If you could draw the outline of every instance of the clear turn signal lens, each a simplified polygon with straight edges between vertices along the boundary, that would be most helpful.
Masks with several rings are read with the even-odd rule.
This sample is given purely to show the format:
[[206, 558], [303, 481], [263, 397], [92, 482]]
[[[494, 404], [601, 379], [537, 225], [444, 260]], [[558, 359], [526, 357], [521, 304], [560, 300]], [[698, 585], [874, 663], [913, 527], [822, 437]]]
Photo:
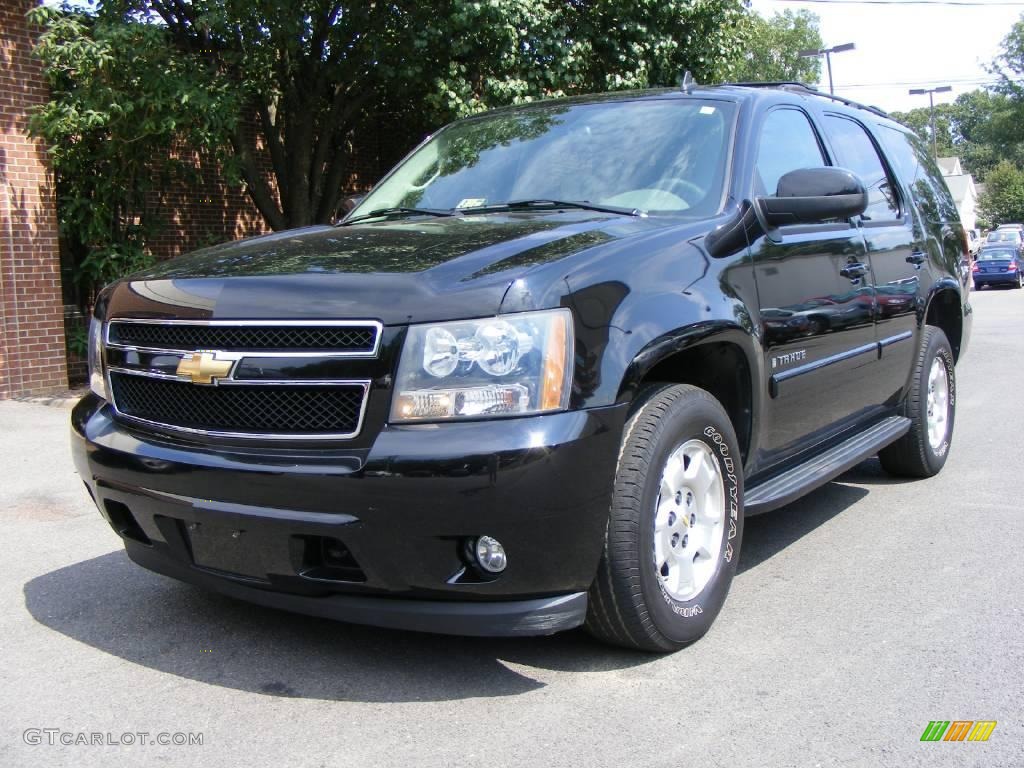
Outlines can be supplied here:
[[568, 407], [574, 350], [572, 316], [567, 308], [505, 315], [498, 317], [409, 327], [396, 377], [391, 422], [425, 421], [522, 415], [563, 410]]
[[88, 361], [89, 383], [90, 390], [105, 401], [110, 399], [107, 392], [103, 358], [103, 322], [94, 317], [90, 320], [88, 344]]

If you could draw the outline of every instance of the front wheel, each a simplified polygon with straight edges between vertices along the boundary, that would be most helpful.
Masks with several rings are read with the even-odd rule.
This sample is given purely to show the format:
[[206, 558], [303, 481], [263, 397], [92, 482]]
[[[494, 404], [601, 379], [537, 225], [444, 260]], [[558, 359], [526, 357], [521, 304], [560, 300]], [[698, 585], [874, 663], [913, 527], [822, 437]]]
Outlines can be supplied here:
[[743, 526], [742, 468], [738, 444], [730, 420], [721, 405], [708, 392], [689, 385], [653, 385], [641, 391], [626, 427], [617, 469], [604, 551], [590, 596], [586, 628], [598, 638], [617, 645], [657, 652], [671, 652], [694, 642], [707, 632], [723, 605], [738, 563]]
[[893, 475], [922, 478], [930, 477], [938, 473], [945, 464], [952, 439], [956, 404], [956, 384], [953, 354], [946, 336], [942, 330], [933, 326], [924, 326], [921, 348], [917, 357], [908, 395], [904, 407], [904, 413], [911, 421], [911, 427], [906, 435], [880, 452], [879, 459], [884, 469]]

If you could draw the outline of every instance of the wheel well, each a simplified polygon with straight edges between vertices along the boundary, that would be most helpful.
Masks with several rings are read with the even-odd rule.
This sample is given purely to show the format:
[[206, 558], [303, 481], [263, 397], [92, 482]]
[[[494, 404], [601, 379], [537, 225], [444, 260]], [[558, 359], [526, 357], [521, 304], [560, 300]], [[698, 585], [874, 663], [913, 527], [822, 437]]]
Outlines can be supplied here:
[[752, 424], [752, 384], [750, 367], [741, 348], [734, 344], [722, 342], [711, 342], [672, 355], [658, 363], [644, 375], [642, 383], [660, 382], [696, 385], [713, 395], [722, 405], [728, 415], [736, 434], [744, 462], [749, 448]]
[[963, 323], [960, 298], [954, 290], [946, 289], [939, 292], [933, 296], [929, 304], [926, 317], [926, 324], [938, 327], [944, 332], [951, 346], [955, 362], [959, 359], [962, 336], [962, 323]]

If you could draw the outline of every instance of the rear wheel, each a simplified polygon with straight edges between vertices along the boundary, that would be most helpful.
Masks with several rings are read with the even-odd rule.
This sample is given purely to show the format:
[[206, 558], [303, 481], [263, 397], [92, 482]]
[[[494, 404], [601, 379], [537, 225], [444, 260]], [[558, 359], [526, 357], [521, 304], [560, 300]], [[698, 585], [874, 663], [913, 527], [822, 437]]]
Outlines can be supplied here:
[[722, 607], [738, 563], [743, 524], [741, 463], [737, 441], [726, 412], [708, 392], [688, 385], [654, 385], [640, 392], [635, 410], [627, 424], [619, 460], [603, 555], [591, 590], [586, 627], [596, 637], [617, 645], [657, 652], [672, 652], [704, 636]]
[[923, 478], [935, 475], [942, 469], [947, 458], [954, 427], [956, 399], [956, 387], [953, 355], [947, 338], [942, 330], [933, 326], [925, 326], [922, 336], [922, 345], [917, 358], [909, 392], [904, 407], [904, 413], [911, 421], [911, 428], [905, 436], [881, 451], [878, 455], [883, 468], [894, 475]]

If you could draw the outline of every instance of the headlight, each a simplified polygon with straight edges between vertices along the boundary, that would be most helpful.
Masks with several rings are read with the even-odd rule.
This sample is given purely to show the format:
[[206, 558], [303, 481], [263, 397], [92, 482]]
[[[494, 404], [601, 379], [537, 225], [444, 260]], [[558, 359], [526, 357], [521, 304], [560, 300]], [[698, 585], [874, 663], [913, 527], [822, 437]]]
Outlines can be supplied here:
[[390, 420], [394, 422], [427, 421], [526, 415], [567, 409], [571, 387], [574, 344], [572, 318], [568, 308], [508, 315], [487, 319], [411, 326], [406, 337], [397, 376]]
[[103, 322], [94, 317], [90, 320], [88, 350], [89, 383], [91, 391], [105, 400], [109, 400], [104, 372], [102, 347], [103, 341]]

